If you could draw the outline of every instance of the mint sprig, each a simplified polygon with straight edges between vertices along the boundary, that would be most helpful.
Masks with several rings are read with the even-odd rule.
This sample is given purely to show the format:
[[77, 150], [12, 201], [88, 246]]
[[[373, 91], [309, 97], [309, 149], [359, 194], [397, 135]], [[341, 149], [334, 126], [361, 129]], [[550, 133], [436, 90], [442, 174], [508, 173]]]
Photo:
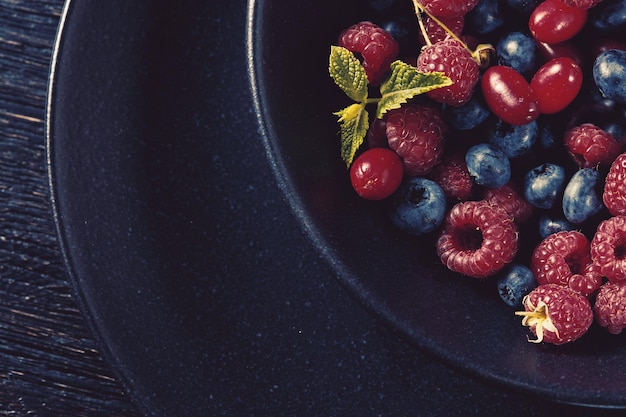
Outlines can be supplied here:
[[381, 97], [375, 98], [369, 98], [369, 86], [365, 70], [360, 62], [352, 52], [345, 48], [332, 45], [329, 60], [329, 74], [336, 84], [354, 103], [339, 111], [332, 113], [338, 117], [341, 135], [341, 157], [349, 168], [355, 155], [366, 137], [370, 121], [366, 107], [369, 103], [377, 105], [375, 114], [377, 118], [382, 118], [387, 111], [398, 108], [412, 98], [423, 93], [453, 84], [450, 78], [439, 72], [425, 73], [419, 71], [414, 67], [401, 61], [394, 61], [391, 65], [391, 74], [380, 86]]

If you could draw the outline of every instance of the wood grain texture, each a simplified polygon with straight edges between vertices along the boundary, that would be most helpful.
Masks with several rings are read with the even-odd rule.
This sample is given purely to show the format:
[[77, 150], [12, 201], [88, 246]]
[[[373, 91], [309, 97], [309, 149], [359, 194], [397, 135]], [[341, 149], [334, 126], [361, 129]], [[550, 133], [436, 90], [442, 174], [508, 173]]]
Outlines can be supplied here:
[[138, 414], [98, 352], [73, 298], [57, 243], [48, 195], [45, 160], [45, 106], [49, 66], [58, 22], [63, 6], [63, 0], [0, 0], [0, 416], [134, 416]]

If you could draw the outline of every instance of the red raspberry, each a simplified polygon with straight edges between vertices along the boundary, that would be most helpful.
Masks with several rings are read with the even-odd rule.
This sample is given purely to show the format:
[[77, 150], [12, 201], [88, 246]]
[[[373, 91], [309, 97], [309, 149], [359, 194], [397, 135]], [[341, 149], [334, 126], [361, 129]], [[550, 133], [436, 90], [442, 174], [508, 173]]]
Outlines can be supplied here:
[[584, 268], [583, 273], [575, 274], [571, 276], [568, 282], [568, 286], [575, 291], [580, 293], [583, 295], [588, 297], [595, 293], [599, 289], [603, 282], [603, 277], [595, 264], [591, 263]]
[[[438, 23], [429, 16], [424, 16], [423, 21], [424, 27], [430, 43], [435, 43], [444, 40], [451, 35]], [[464, 27], [464, 17], [454, 17], [456, 18], [443, 19], [439, 19], [449, 30], [457, 36], [461, 36], [461, 33]], [[423, 44], [428, 44], [420, 30], [419, 37]]]
[[375, 118], [372, 122], [369, 127], [367, 135], [367, 140], [368, 148], [383, 147], [388, 147], [388, 143], [386, 133], [386, 121], [383, 119]]
[[417, 69], [422, 72], [428, 73], [433, 72], [442, 72], [452, 80], [453, 84], [449, 86], [436, 89], [426, 93], [433, 100], [453, 106], [460, 106], [466, 103], [471, 98], [476, 84], [479, 78], [479, 68], [478, 64], [469, 51], [462, 43], [455, 39], [449, 38], [423, 48], [418, 57], [417, 64]]
[[568, 286], [572, 276], [585, 273], [585, 268], [591, 263], [590, 248], [590, 244], [585, 235], [578, 231], [561, 231], [550, 235], [540, 242], [534, 250], [531, 259], [530, 268], [539, 284], [546, 284], [550, 283], [564, 286]]
[[591, 258], [601, 274], [612, 281], [617, 281], [626, 280], [626, 216], [615, 216], [601, 222], [598, 226], [591, 242]]
[[594, 312], [596, 320], [601, 327], [606, 327], [609, 333], [614, 334], [619, 334], [626, 325], [626, 281], [621, 281], [617, 282], [608, 282], [603, 285], [598, 292], [594, 306]]
[[447, 129], [441, 114], [437, 109], [423, 105], [405, 104], [400, 108], [389, 111], [386, 116], [386, 132], [389, 146], [403, 159], [406, 173], [410, 176], [422, 175], [428, 173], [442, 159], [444, 144], [444, 139]]
[[419, 2], [427, 12], [439, 18], [452, 18], [461, 17], [475, 7], [479, 0], [420, 0]]
[[593, 311], [590, 303], [587, 298], [567, 287], [556, 284], [543, 284], [531, 291], [523, 300], [525, 311], [515, 313], [523, 317], [522, 324], [529, 327], [538, 339], [529, 341], [536, 343], [544, 342], [559, 345], [577, 340], [586, 333], [593, 321]]
[[563, 0], [563, 3], [567, 5], [567, 6], [579, 8], [584, 9], [589, 9], [596, 6], [598, 4], [603, 0]]
[[451, 270], [474, 278], [485, 278], [496, 273], [513, 260], [518, 250], [518, 231], [512, 219], [504, 209], [482, 200], [457, 203], [448, 213], [444, 221], [443, 229], [436, 243], [437, 252], [443, 264]]
[[472, 196], [475, 184], [470, 175], [465, 162], [464, 155], [460, 153], [456, 153], [448, 157], [444, 157], [443, 161], [434, 168], [431, 175], [431, 179], [441, 186], [446, 197], [455, 200], [464, 201], [468, 200]]
[[495, 205], [498, 205], [504, 208], [514, 220], [516, 223], [520, 224], [529, 220], [533, 213], [533, 206], [524, 198], [517, 185], [511, 182], [499, 188], [492, 189], [490, 188], [485, 190], [484, 199]]
[[399, 52], [399, 46], [397, 42], [389, 32], [370, 22], [366, 21], [356, 24], [346, 29], [339, 34], [338, 45], [354, 52], [360, 53], [362, 58], [362, 63], [364, 67], [370, 84], [377, 85], [381, 83], [385, 74], [389, 69], [391, 64], [396, 58]]
[[610, 165], [621, 151], [621, 145], [608, 133], [595, 125], [588, 123], [584, 123], [567, 131], [564, 136], [564, 143], [567, 150], [579, 166], [585, 168], [594, 168], [601, 164]]
[[626, 215], [626, 153], [623, 153], [614, 160], [606, 177], [603, 194], [603, 200], [604, 204], [612, 215]]

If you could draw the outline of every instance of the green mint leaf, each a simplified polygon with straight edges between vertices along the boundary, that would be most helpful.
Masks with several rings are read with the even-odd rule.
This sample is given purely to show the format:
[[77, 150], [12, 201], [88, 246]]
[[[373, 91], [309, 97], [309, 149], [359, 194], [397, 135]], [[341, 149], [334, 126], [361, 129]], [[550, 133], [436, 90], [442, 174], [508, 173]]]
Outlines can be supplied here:
[[419, 71], [414, 67], [401, 61], [394, 61], [391, 65], [391, 74], [387, 80], [381, 85], [380, 90], [382, 96], [378, 104], [376, 117], [381, 119], [387, 111], [398, 108], [409, 100], [417, 95], [422, 94], [435, 89], [451, 85], [453, 81], [444, 74], [440, 72], [424, 73]]
[[368, 95], [368, 82], [366, 73], [360, 61], [356, 58], [352, 52], [345, 48], [332, 45], [329, 60], [329, 71], [330, 75], [334, 81], [345, 93], [348, 97], [357, 102], [362, 102], [366, 100]]
[[351, 165], [357, 151], [362, 144], [366, 136], [369, 125], [369, 116], [364, 103], [355, 103], [333, 114], [338, 115], [341, 129], [341, 157], [348, 167]]

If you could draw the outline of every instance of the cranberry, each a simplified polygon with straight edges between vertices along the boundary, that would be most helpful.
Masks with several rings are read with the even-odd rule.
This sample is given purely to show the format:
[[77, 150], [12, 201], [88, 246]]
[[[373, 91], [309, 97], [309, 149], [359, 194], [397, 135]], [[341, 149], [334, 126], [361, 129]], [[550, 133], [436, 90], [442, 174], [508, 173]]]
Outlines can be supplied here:
[[362, 197], [369, 200], [381, 200], [387, 198], [396, 191], [401, 184], [404, 172], [404, 166], [400, 157], [392, 150], [385, 148], [373, 148], [365, 151], [355, 160], [350, 169], [350, 177], [352, 185], [357, 194]]
[[539, 106], [533, 92], [525, 78], [518, 72], [512, 68], [506, 66], [498, 65], [489, 68], [484, 74], [481, 81], [481, 86], [486, 103], [494, 114], [504, 121], [512, 125], [521, 125], [529, 123], [537, 118], [540, 114]]
[[560, 111], [567, 107], [575, 98], [581, 89], [583, 78], [582, 68], [573, 60], [567, 57], [559, 57], [549, 61], [540, 68], [535, 74], [530, 82], [530, 86], [533, 91], [541, 112], [545, 114], [552, 114]]
[[556, 44], [550, 44], [543, 42], [537, 42], [537, 50], [545, 62], [549, 61], [555, 58], [562, 57], [568, 57], [572, 59], [579, 65], [582, 67], [584, 62], [583, 57], [579, 50], [573, 46], [570, 42], [567, 41], [562, 43]]
[[575, 36], [583, 27], [587, 20], [587, 10], [579, 8], [568, 6], [561, 0], [547, 0], [537, 6], [531, 15], [529, 21], [529, 28], [532, 35], [537, 41], [552, 44], [563, 42]]

